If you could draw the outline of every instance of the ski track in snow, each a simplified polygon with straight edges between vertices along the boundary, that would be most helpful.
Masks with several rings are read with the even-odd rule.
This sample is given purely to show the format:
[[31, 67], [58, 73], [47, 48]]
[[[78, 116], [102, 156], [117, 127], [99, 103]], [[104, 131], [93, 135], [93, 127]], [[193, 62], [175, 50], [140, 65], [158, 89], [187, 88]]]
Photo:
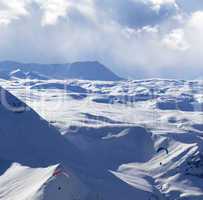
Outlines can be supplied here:
[[[199, 200], [203, 200], [203, 139], [203, 81], [164, 80], [160, 79], [110, 82], [104, 81], [72, 80], [65, 81], [59, 80], [34, 80], [13, 78], [9, 80], [0, 79], [0, 85], [31, 107], [23, 112], [12, 112], [0, 104], [0, 200], [53, 200], [57, 199], [84, 200], [94, 200], [99, 199], [110, 200], [114, 199], [119, 200]], [[19, 101], [8, 92], [9, 102], [12, 104]]]

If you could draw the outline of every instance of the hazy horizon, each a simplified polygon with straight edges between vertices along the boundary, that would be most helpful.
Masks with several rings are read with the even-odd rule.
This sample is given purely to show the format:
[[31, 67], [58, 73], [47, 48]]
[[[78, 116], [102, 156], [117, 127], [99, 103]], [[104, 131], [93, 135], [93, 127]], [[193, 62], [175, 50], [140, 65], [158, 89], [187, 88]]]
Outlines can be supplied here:
[[2, 0], [0, 3], [0, 60], [9, 60], [33, 63], [69, 63], [80, 61], [97, 61], [103, 64], [121, 76], [133, 78], [148, 78], [152, 77], [192, 79], [202, 77], [203, 75], [203, 60], [201, 54], [203, 47], [203, 40], [202, 36], [203, 30], [203, 4], [198, 0], [187, 1], [181, 0], [107, 0], [102, 1], [94, 0], [52, 0], [48, 1], [44, 0], [14, 0], [10, 1]]

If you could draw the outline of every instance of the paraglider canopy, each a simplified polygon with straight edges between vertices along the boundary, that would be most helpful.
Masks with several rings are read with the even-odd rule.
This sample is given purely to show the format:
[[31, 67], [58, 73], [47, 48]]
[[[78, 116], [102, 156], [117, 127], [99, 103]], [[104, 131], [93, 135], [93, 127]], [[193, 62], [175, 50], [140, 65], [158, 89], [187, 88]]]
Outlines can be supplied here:
[[60, 169], [56, 169], [53, 174], [54, 178], [55, 177], [62, 175], [63, 175], [69, 178], [69, 176], [68, 172], [67, 172], [64, 170]]
[[169, 152], [167, 148], [161, 147], [159, 149], [158, 147], [157, 153], [158, 153], [162, 151], [165, 151], [168, 155], [169, 153]]

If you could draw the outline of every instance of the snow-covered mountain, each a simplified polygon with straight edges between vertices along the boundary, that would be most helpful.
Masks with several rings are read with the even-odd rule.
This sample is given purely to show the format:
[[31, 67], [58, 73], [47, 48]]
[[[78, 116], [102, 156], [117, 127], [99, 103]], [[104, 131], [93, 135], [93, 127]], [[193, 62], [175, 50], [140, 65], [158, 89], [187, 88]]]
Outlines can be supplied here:
[[63, 64], [48, 64], [26, 63], [22, 63], [10, 61], [3, 61], [1, 62], [0, 63], [0, 78], [4, 78], [6, 79], [14, 77], [19, 78], [43, 79], [78, 79], [93, 80], [114, 81], [121, 80], [121, 78], [116, 75], [110, 70], [106, 67], [98, 62], [79, 62]]
[[[71, 169], [71, 166], [78, 163], [81, 159], [77, 149], [60, 135], [60, 134], [55, 128], [51, 126], [31, 109], [19, 100], [0, 87], [1, 100], [0, 103], [0, 119], [1, 117], [0, 133], [0, 199], [17, 199], [25, 200], [40, 199], [65, 199], [67, 198], [72, 199], [76, 198], [73, 193], [82, 198], [87, 194], [87, 189], [77, 177]], [[79, 160], [75, 162], [76, 156]], [[62, 166], [69, 166], [65, 168]]]
[[0, 200], [28, 200], [76, 199], [85, 200], [105, 199], [128, 200], [203, 200], [203, 194], [203, 94], [203, 81], [163, 80], [115, 81], [65, 80], [47, 80], [17, 79], [9, 80], [1, 79], [0, 84], [22, 100], [17, 99], [7, 92], [9, 105], [13, 105], [14, 109], [6, 109], [4, 102], [0, 106], [0, 158], [2, 164], [0, 168]]
[[[1, 120], [0, 129], [0, 160], [1, 164], [0, 169], [0, 199], [5, 200], [11, 199], [15, 200], [19, 199], [24, 200], [53, 200], [58, 199], [63, 200], [68, 199], [72, 200], [79, 199], [83, 200], [101, 198], [101, 195], [108, 199], [115, 198], [121, 200], [126, 196], [122, 190], [117, 191], [118, 188], [122, 188], [129, 193], [126, 195], [130, 198], [137, 194], [137, 189], [132, 188], [118, 177], [106, 169], [101, 168], [99, 164], [84, 154], [84, 153], [73, 141], [68, 140], [57, 131], [54, 127], [44, 120], [28, 106], [5, 90], [1, 88], [0, 91], [1, 96], [0, 113]], [[138, 192], [145, 194], [141, 190]]]

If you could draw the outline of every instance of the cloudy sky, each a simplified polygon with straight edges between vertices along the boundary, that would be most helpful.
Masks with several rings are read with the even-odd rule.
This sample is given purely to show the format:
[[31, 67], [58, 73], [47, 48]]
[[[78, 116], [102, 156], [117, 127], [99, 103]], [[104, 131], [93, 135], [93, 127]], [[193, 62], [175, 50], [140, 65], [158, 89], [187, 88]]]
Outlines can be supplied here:
[[14, 60], [26, 62], [59, 63], [89, 60], [97, 60], [108, 66], [117, 73], [130, 78], [163, 77], [176, 78], [200, 78], [203, 74], [203, 0], [8, 0], [0, 0], [0, 60]]

